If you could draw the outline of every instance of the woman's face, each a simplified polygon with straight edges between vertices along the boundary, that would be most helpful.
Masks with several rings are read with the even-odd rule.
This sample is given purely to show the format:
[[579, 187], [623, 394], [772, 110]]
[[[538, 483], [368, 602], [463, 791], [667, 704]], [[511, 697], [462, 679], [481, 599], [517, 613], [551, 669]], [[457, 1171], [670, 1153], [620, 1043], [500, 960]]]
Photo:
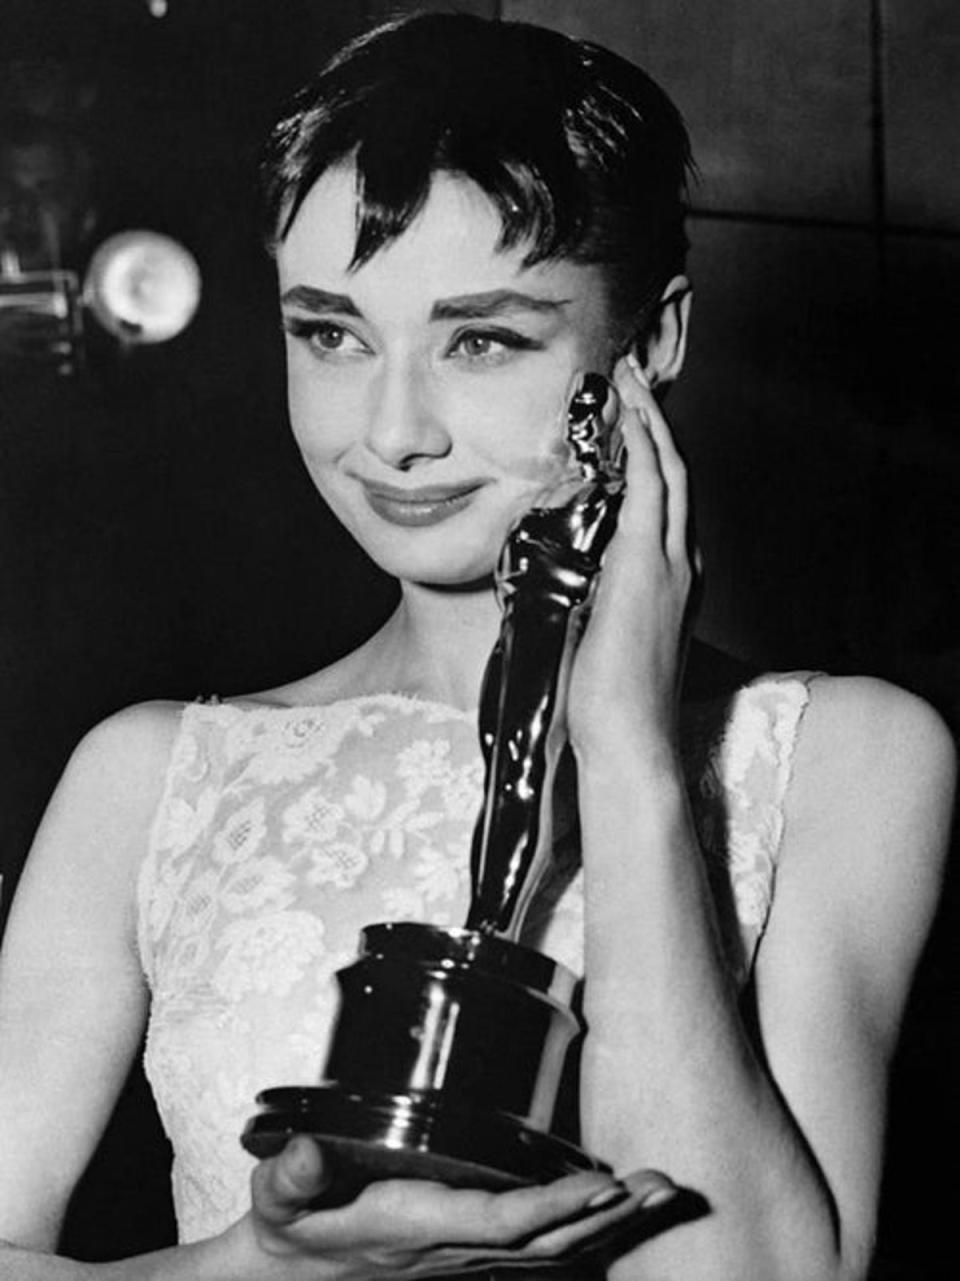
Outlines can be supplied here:
[[493, 569], [511, 522], [570, 473], [561, 417], [572, 376], [582, 369], [608, 369], [612, 361], [603, 286], [598, 269], [563, 260], [524, 268], [524, 247], [497, 252], [500, 223], [495, 208], [474, 183], [438, 174], [425, 208], [404, 234], [358, 269], [349, 270], [355, 242], [355, 183], [353, 167], [340, 166], [324, 174], [308, 195], [277, 254], [283, 318], [287, 336], [289, 404], [293, 430], [311, 476], [332, 510], [376, 562], [400, 579], [435, 585], [469, 584]]

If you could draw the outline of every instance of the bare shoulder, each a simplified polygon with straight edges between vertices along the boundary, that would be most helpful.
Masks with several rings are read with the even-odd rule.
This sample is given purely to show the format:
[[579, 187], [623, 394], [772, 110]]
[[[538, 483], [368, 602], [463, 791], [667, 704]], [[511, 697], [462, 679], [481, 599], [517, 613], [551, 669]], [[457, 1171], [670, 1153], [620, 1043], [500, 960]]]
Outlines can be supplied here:
[[859, 972], [865, 984], [884, 996], [880, 1003], [892, 1015], [900, 1006], [939, 901], [948, 846], [955, 784], [956, 755], [952, 737], [940, 715], [925, 701], [889, 683], [872, 678], [821, 678], [814, 680], [796, 751], [794, 772], [785, 807], [785, 829], [765, 960], [769, 964], [787, 942], [780, 959], [793, 964], [804, 951], [832, 959], [834, 971]]
[[39, 912], [53, 910], [53, 899], [71, 900], [75, 909], [88, 905], [98, 916], [132, 908], [133, 877], [145, 853], [150, 827], [161, 797], [182, 713], [181, 703], [153, 702], [132, 706], [104, 720], [87, 733], [73, 753], [46, 810], [25, 867], [16, 903], [37, 900]]
[[159, 801], [183, 711], [183, 705], [175, 702], [155, 701], [131, 706], [103, 720], [86, 734], [73, 753], [53, 798], [44, 823], [52, 816], [56, 818], [67, 802], [73, 815], [78, 818], [91, 809], [107, 808], [116, 819], [124, 819], [135, 824], [150, 818]]
[[883, 679], [865, 676], [841, 677], [819, 676], [811, 681], [811, 701], [807, 719], [814, 736], [826, 735], [845, 746], [856, 745], [867, 751], [878, 748], [884, 750], [899, 742], [912, 748], [924, 743], [935, 755], [952, 756], [952, 739], [944, 721], [931, 705], [919, 697]]
[[156, 752], [162, 753], [172, 745], [177, 736], [185, 704], [159, 698], [146, 703], [133, 703], [96, 724], [79, 742], [78, 751], [112, 752], [118, 748], [125, 756], [128, 748], [132, 748], [138, 758]]
[[794, 777], [788, 798], [789, 818], [803, 832], [857, 821], [874, 827], [881, 820], [916, 831], [917, 817], [927, 815], [922, 828], [932, 824], [938, 833], [951, 814], [955, 775], [956, 755], [952, 736], [940, 715], [924, 700], [888, 682], [870, 677], [821, 677], [814, 680], [796, 753]]
[[180, 726], [184, 704], [172, 701], [157, 700], [129, 706], [99, 722], [80, 740], [67, 769], [105, 769], [109, 775], [146, 773], [151, 776], [159, 766], [164, 771]]

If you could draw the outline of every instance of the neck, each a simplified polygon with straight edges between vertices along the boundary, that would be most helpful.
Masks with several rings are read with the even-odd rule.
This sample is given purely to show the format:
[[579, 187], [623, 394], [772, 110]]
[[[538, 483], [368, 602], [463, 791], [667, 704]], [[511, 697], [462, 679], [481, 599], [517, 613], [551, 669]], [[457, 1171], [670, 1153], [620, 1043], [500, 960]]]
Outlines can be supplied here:
[[446, 591], [404, 583], [400, 605], [373, 640], [387, 689], [393, 688], [466, 709], [473, 709], [478, 703], [482, 676], [499, 631], [500, 611], [491, 587], [487, 586], [477, 590]]

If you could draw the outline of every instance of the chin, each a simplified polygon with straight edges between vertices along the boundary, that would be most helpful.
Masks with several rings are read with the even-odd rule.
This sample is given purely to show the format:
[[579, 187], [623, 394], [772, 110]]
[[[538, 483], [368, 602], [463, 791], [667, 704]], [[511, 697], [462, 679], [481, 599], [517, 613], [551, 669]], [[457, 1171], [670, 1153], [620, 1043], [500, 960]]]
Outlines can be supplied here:
[[411, 578], [407, 579], [418, 586], [452, 594], [467, 594], [477, 592], [493, 591], [494, 585], [493, 569], [491, 569], [481, 574], [468, 574], [461, 576], [438, 576], [418, 578]]
[[384, 572], [401, 581], [421, 586], [463, 592], [488, 589], [492, 586], [494, 572], [499, 556], [499, 549], [484, 556], [474, 547], [459, 554], [449, 543], [445, 546], [413, 550], [400, 548], [395, 544], [391, 547], [364, 545], [364, 550]]
[[465, 592], [489, 590], [493, 587], [494, 562], [473, 562], [459, 565], [430, 563], [382, 565], [386, 572], [401, 581], [424, 587], [453, 592]]
[[430, 528], [402, 528], [365, 520], [345, 520], [341, 515], [341, 521], [368, 557], [385, 573], [401, 581], [421, 585], [466, 590], [490, 584], [507, 532], [506, 521], [502, 531], [493, 524], [479, 530], [476, 522], [465, 523], [457, 530], [458, 521], [443, 522]]

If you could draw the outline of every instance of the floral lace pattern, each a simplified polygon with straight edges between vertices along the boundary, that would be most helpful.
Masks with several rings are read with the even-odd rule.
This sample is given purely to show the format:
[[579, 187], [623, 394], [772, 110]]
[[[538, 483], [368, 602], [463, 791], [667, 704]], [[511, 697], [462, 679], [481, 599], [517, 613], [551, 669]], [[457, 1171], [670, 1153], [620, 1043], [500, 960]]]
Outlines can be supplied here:
[[[318, 708], [286, 708], [247, 704], [191, 704], [185, 710], [139, 883], [140, 954], [153, 995], [145, 1064], [163, 1122], [174, 1148], [174, 1197], [181, 1239], [188, 1242], [220, 1231], [247, 1209], [251, 1160], [238, 1141], [257, 1092], [270, 1086], [314, 1082], [321, 1072], [337, 998], [334, 972], [354, 959], [360, 928], [377, 921], [411, 919], [442, 926], [462, 924], [468, 905], [470, 839], [481, 796], [482, 770], [474, 714], [398, 695], [359, 697]], [[690, 781], [700, 835], [716, 875], [721, 869], [734, 915], [725, 923], [731, 966], [741, 979], [747, 973], [769, 909], [793, 745], [808, 691], [802, 678], [763, 679], [738, 692], [730, 706], [702, 721], [697, 732], [709, 748]], [[580, 873], [543, 890], [524, 940], [580, 972], [583, 946], [583, 897]]]

